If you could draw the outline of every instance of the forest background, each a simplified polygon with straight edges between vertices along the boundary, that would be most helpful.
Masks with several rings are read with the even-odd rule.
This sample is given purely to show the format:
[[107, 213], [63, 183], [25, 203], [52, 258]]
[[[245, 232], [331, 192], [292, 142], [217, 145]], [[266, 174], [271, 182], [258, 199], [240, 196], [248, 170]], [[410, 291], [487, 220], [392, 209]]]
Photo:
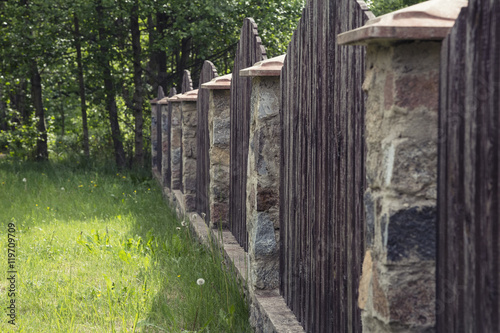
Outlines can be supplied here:
[[[0, 153], [24, 159], [45, 160], [74, 158], [113, 159], [118, 167], [148, 167], [150, 163], [150, 100], [155, 97], [160, 85], [167, 93], [171, 87], [179, 87], [184, 70], [190, 70], [194, 89], [198, 87], [199, 74], [204, 61], [211, 60], [220, 75], [232, 72], [234, 57], [242, 23], [245, 16], [254, 18], [269, 58], [284, 54], [305, 5], [305, 0], [159, 0], [79, 0], [75, 1], [53, 0], [0, 0]], [[418, 0], [372, 0], [367, 3], [376, 16], [422, 1]]]

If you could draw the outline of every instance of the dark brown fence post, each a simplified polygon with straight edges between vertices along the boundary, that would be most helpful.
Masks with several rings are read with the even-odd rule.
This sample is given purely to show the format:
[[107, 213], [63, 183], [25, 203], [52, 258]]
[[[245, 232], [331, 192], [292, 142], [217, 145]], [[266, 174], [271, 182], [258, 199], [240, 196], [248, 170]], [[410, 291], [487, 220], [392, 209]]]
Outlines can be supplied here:
[[214, 65], [209, 61], [205, 61], [201, 71], [199, 83], [197, 107], [197, 116], [198, 120], [197, 133], [197, 141], [196, 198], [196, 210], [200, 215], [205, 213], [205, 221], [210, 221], [209, 196], [210, 170], [210, 164], [209, 153], [210, 145], [208, 119], [209, 109], [209, 91], [205, 89], [202, 89], [202, 84], [206, 83], [217, 77], [217, 72]]
[[[429, 1], [371, 20], [361, 28], [339, 35], [339, 43], [367, 43], [367, 66], [366, 79], [363, 86], [367, 94], [366, 107], [366, 170], [367, 188], [364, 199], [366, 214], [366, 249], [363, 265], [363, 273], [359, 287], [359, 305], [362, 310], [363, 332], [381, 331], [386, 332], [402, 331], [409, 332], [433, 331], [435, 327], [436, 275], [436, 226], [438, 121], [437, 116], [441, 40], [446, 36], [463, 3], [454, 1]], [[407, 18], [404, 22], [399, 17]]]
[[222, 76], [212, 79], [210, 82], [202, 84], [202, 88], [209, 92], [209, 106], [207, 119], [209, 135], [209, 164], [210, 162], [208, 191], [209, 193], [209, 208], [208, 219], [205, 219], [206, 223], [212, 227], [221, 225], [225, 227], [228, 225], [229, 201], [229, 164], [230, 160], [229, 155], [230, 125], [230, 94], [231, 80], [232, 74]]
[[170, 150], [171, 130], [171, 106], [168, 102], [168, 98], [173, 97], [176, 93], [176, 89], [171, 87], [170, 91], [169, 96], [161, 100], [160, 102], [162, 106], [162, 167], [162, 186], [170, 189], [171, 185], [171, 154]]
[[157, 169], [157, 148], [158, 150], [157, 143], [157, 115], [156, 108], [158, 100], [158, 98], [154, 98], [153, 100], [150, 100], [151, 110], [151, 147], [152, 167], [153, 175], [154, 175]]
[[159, 181], [161, 181], [162, 165], [162, 159], [163, 161], [162, 152], [163, 154], [162, 147], [162, 106], [159, 102], [164, 99], [165, 95], [163, 89], [160, 85], [158, 88], [158, 93], [156, 109], [156, 150], [157, 154], [156, 163], [157, 177]]
[[231, 114], [230, 167], [230, 179], [229, 226], [231, 231], [241, 246], [247, 251], [246, 208], [246, 189], [249, 134], [250, 104], [251, 79], [247, 77], [240, 77], [239, 70], [252, 66], [257, 62], [266, 59], [266, 53], [264, 48], [258, 35], [257, 26], [253, 19], [247, 17], [243, 23], [234, 64], [231, 88], [231, 101], [230, 110]]
[[357, 291], [361, 270], [364, 251], [364, 224], [363, 199], [365, 177], [364, 168], [364, 96], [361, 88], [364, 76], [364, 47], [350, 48], [337, 45], [336, 38], [338, 33], [362, 26], [368, 18], [365, 3], [349, 0], [320, 0], [308, 2], [288, 49], [281, 77], [282, 86], [281, 125], [280, 208], [281, 291], [287, 303], [307, 332], [358, 332], [362, 331], [360, 310], [357, 304]]
[[500, 2], [492, 0], [470, 0], [468, 8], [462, 10], [449, 36], [444, 40], [441, 56], [441, 76], [439, 122], [439, 177], [438, 200], [439, 218], [437, 300], [437, 332], [500, 332], [500, 176], [499, 172], [500, 150]]

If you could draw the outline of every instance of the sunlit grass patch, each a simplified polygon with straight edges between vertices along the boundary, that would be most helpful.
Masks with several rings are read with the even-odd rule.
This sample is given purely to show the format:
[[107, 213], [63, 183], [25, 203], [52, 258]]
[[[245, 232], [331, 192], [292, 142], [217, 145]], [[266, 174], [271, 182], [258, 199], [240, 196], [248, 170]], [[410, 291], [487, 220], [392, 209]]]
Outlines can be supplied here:
[[[241, 292], [241, 287], [226, 270], [220, 252], [203, 247], [193, 241], [189, 229], [176, 219], [161, 197], [161, 191], [147, 175], [104, 168], [93, 168], [64, 164], [21, 164], [11, 161], [0, 161], [0, 217], [4, 226], [0, 233], [5, 240], [9, 221], [17, 227], [16, 265], [18, 270], [16, 292], [17, 330], [28, 332], [179, 332], [183, 331], [226, 332], [249, 332], [248, 311]], [[6, 281], [0, 281], [0, 303], [7, 304]], [[1, 316], [0, 332], [12, 330], [7, 316]], [[6, 254], [4, 250], [0, 254], [0, 267], [7, 265]], [[206, 283], [197, 283], [202, 278]]]

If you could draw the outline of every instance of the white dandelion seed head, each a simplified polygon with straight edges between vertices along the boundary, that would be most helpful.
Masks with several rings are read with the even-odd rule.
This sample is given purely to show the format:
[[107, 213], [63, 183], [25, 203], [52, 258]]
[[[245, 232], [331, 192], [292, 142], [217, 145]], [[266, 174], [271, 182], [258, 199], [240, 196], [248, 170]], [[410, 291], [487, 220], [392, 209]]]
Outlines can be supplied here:
[[175, 228], [178, 230], [181, 230], [181, 228], [179, 227]]
[[182, 220], [181, 224], [184, 228], [186, 225], [187, 224], [183, 221]]
[[61, 190], [64, 191], [66, 189], [63, 187], [61, 187]]
[[23, 178], [22, 182], [23, 180], [23, 182], [27, 182], [26, 178]]
[[206, 281], [202, 278], [200, 278], [197, 280], [197, 284], [200, 286], [204, 284], [205, 282]]

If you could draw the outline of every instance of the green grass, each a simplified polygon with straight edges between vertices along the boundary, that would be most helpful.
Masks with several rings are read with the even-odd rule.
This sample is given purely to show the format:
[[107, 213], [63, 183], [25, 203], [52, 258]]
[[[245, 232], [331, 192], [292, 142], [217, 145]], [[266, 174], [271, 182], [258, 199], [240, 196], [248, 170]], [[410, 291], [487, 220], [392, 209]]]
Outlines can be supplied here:
[[[7, 272], [7, 231], [9, 223], [14, 223], [17, 229], [16, 266], [18, 272], [16, 296], [16, 332], [180, 332], [184, 330], [202, 332], [252, 332], [248, 322], [248, 309], [242, 295], [242, 288], [225, 266], [220, 251], [199, 245], [193, 238], [189, 229], [177, 220], [162, 198], [160, 189], [146, 172], [115, 171], [112, 167], [83, 166], [79, 163], [24, 163], [3, 159], [0, 163], [0, 239], [3, 244], [0, 254], [0, 266]], [[0, 332], [14, 331], [4, 310], [9, 301], [7, 279], [3, 277], [0, 281], [0, 306], [4, 309], [0, 321]], [[196, 283], [202, 277], [206, 283], [200, 286]]]

